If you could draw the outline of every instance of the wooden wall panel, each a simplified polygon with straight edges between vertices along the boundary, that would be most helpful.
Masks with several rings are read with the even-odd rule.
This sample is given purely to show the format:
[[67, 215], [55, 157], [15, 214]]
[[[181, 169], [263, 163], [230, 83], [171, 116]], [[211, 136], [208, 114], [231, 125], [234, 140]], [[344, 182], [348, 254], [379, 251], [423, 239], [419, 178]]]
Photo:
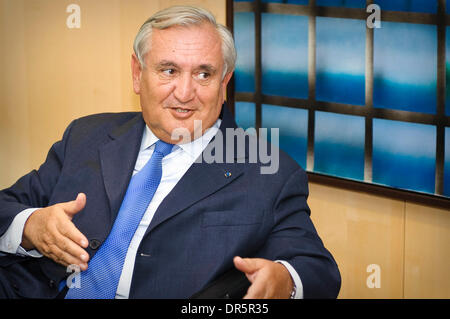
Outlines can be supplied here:
[[407, 203], [406, 208], [405, 241], [405, 298], [450, 298], [450, 210], [446, 210], [426, 207], [419, 205]]
[[[404, 202], [361, 193], [339, 189], [310, 182], [310, 196], [308, 202], [312, 211], [311, 217], [326, 247], [331, 251], [337, 262], [341, 272], [342, 280], [342, 287], [338, 298], [403, 298], [404, 217]], [[380, 288], [369, 288], [367, 284], [368, 277], [373, 274], [373, 270], [367, 272], [368, 265], [378, 265], [380, 270]]]
[[[0, 40], [2, 44], [0, 46], [0, 99], [0, 188], [7, 185], [19, 177], [31, 167], [31, 151], [28, 131], [30, 126], [29, 119], [28, 98], [25, 91], [27, 86], [27, 77], [25, 61], [26, 52], [25, 48], [26, 46], [24, 34], [25, 17], [23, 13], [24, 8], [23, 1], [14, 2], [1, 0], [0, 3]], [[11, 25], [14, 25], [15, 30], [11, 32]]]

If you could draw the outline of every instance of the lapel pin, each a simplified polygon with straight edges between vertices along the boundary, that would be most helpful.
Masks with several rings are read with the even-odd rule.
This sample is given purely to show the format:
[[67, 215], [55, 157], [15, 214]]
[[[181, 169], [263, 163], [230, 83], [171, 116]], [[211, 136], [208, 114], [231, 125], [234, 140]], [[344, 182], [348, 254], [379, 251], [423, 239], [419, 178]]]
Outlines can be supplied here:
[[228, 178], [229, 176], [230, 178], [232, 174], [231, 173], [231, 172], [227, 172], [223, 175]]

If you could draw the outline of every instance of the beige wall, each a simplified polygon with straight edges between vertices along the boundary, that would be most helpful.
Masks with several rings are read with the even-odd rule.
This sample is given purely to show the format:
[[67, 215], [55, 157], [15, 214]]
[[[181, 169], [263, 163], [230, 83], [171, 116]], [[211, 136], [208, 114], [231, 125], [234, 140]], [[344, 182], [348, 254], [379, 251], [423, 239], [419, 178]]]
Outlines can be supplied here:
[[[310, 182], [310, 197], [308, 202], [312, 211], [312, 219], [325, 245], [333, 254], [340, 268], [342, 279], [342, 287], [338, 298], [450, 298], [450, 210], [440, 209], [364, 193], [340, 189]], [[380, 272], [380, 288], [371, 288], [367, 287], [367, 279], [374, 271], [367, 272], [368, 265], [378, 265]]]
[[[36, 0], [0, 0], [0, 179], [0, 189], [8, 186], [21, 176], [42, 163], [51, 145], [60, 139], [65, 128], [74, 118], [93, 113], [139, 110], [139, 100], [132, 90], [131, 84], [130, 61], [134, 37], [142, 23], [152, 14], [158, 10], [171, 5], [180, 4], [195, 4], [210, 9], [221, 23], [225, 24], [225, 0], [186, 0], [182, 1], [170, 0]], [[81, 9], [81, 29], [69, 29], [66, 24], [67, 17], [71, 14], [65, 11], [70, 3], [77, 3]]]
[[[221, 23], [225, 23], [225, 0], [184, 1], [126, 0], [27, 0], [0, 0], [0, 189], [8, 186], [19, 177], [42, 163], [51, 144], [60, 138], [64, 129], [74, 118], [93, 113], [139, 110], [139, 103], [131, 88], [130, 59], [134, 35], [144, 20], [160, 8], [173, 4], [197, 4], [210, 9]], [[450, 297], [450, 212], [395, 200], [311, 183], [310, 205], [314, 222], [327, 247], [332, 251], [340, 267], [343, 280], [340, 298], [395, 298]], [[81, 6], [81, 29], [68, 29], [66, 8], [72, 2]], [[367, 266], [373, 264], [380, 265], [382, 287], [369, 289], [366, 284]]]

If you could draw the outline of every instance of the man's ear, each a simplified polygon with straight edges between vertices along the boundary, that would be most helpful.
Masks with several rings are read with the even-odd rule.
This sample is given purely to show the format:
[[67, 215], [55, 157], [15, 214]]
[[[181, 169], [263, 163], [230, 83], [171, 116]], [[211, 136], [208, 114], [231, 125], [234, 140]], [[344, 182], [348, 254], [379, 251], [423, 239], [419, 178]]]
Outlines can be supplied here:
[[133, 89], [136, 94], [140, 94], [140, 84], [141, 80], [142, 68], [138, 59], [136, 55], [133, 52], [131, 59], [131, 67], [132, 75]]
[[233, 70], [232, 72], [227, 73], [223, 79], [222, 82], [222, 86], [223, 86], [222, 88], [224, 92], [226, 92], [226, 88], [233, 74]]

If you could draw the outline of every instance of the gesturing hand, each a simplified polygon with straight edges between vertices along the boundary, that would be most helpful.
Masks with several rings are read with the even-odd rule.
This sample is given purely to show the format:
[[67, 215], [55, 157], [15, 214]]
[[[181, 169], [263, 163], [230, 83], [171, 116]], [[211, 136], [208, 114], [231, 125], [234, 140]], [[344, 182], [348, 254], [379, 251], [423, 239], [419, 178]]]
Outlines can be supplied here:
[[289, 272], [283, 265], [266, 259], [256, 258], [247, 258], [235, 257], [233, 261], [237, 269], [245, 273], [251, 285], [243, 299], [267, 299], [271, 298], [276, 299], [285, 298], [289, 298], [293, 288], [293, 282]]
[[87, 262], [89, 259], [89, 254], [82, 248], [87, 248], [88, 244], [88, 240], [75, 226], [71, 221], [74, 215], [81, 211], [85, 207], [86, 201], [86, 194], [80, 193], [74, 201], [59, 203], [45, 208], [39, 209], [32, 213], [26, 222], [24, 228], [21, 246], [26, 249], [36, 249], [44, 255], [65, 266], [73, 264], [79, 265], [82, 271], [87, 269]]

